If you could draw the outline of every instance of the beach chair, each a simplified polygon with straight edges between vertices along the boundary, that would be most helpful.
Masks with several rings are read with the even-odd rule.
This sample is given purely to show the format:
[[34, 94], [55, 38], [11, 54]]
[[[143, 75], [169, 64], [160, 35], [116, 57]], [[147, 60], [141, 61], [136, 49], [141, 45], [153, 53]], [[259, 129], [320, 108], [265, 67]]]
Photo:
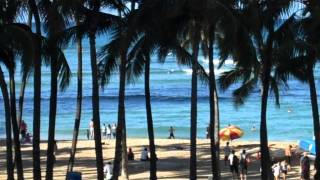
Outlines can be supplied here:
[[67, 178], [65, 179], [70, 180], [81, 180], [82, 178], [81, 172], [68, 172], [67, 174]]

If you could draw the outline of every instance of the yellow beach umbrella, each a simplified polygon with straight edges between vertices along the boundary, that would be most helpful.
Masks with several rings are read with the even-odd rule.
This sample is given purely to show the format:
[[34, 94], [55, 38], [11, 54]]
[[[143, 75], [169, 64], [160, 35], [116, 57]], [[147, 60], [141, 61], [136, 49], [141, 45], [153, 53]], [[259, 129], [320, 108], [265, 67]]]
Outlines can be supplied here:
[[229, 126], [220, 130], [219, 132], [219, 136], [221, 140], [226, 141], [237, 139], [243, 136], [244, 133], [239, 127], [232, 125], [230, 126]]

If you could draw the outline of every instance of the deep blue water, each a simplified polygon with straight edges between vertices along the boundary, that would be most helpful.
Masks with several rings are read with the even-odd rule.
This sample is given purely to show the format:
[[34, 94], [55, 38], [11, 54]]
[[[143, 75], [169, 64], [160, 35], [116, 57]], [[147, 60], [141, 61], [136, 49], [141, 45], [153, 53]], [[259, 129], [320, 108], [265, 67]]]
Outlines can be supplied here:
[[[155, 133], [156, 138], [164, 138], [168, 136], [168, 126], [174, 126], [176, 130], [176, 136], [179, 138], [188, 138], [190, 125], [190, 109], [191, 71], [189, 67], [177, 65], [174, 56], [169, 56], [164, 64], [158, 64], [155, 56], [152, 60], [151, 69], [151, 87], [152, 105]], [[274, 103], [274, 98], [270, 95], [268, 107], [268, 135], [270, 140], [296, 140], [304, 138], [312, 138], [313, 131], [310, 99], [308, 86], [295, 80], [290, 80], [289, 83], [290, 88], [281, 90], [281, 107], [277, 108]], [[220, 113], [221, 127], [225, 127], [229, 124], [234, 124], [239, 126], [246, 132], [242, 139], [259, 140], [260, 101], [260, 92], [258, 88], [248, 99], [245, 105], [238, 108], [234, 107], [232, 96], [232, 89], [225, 92], [219, 91], [220, 101]], [[59, 92], [58, 96], [56, 130], [56, 135], [57, 139], [71, 139], [74, 123], [76, 103], [76, 91], [77, 87], [76, 80], [77, 65], [76, 46], [74, 44], [64, 51], [67, 58], [73, 74], [70, 86], [65, 92]], [[126, 89], [126, 114], [128, 137], [147, 137], [145, 103], [144, 94], [143, 77], [134, 84], [128, 85]], [[83, 103], [80, 138], [85, 138], [85, 131], [88, 127], [92, 115], [91, 100], [91, 78], [89, 52], [89, 46], [87, 41], [84, 41], [83, 48], [83, 58], [84, 62], [83, 67]], [[119, 78], [117, 73], [115, 73], [110, 83], [104, 90], [100, 92], [100, 115], [101, 123], [113, 123], [117, 121], [117, 107]], [[199, 82], [198, 98], [198, 138], [205, 138], [205, 129], [208, 125], [209, 117], [208, 87]], [[42, 100], [41, 123], [41, 139], [47, 139], [49, 107], [50, 85], [50, 72], [48, 68], [43, 68], [42, 75]], [[27, 122], [29, 131], [32, 132], [33, 102], [33, 94], [32, 77], [26, 89], [23, 119]], [[4, 112], [2, 94], [0, 94], [0, 136], [5, 137]], [[232, 68], [232, 61], [228, 61], [226, 65], [220, 69], [216, 71], [217, 76], [224, 71]], [[19, 94], [20, 88], [20, 74], [18, 68], [16, 77], [17, 83], [17, 94]], [[100, 47], [107, 41], [104, 37], [97, 38], [97, 46]], [[316, 72], [316, 81], [317, 89], [320, 89], [319, 83], [320, 77], [320, 73], [317, 67]], [[199, 60], [207, 69], [208, 64], [204, 57], [200, 57]], [[249, 130], [254, 124], [257, 128], [257, 131], [253, 132]]]

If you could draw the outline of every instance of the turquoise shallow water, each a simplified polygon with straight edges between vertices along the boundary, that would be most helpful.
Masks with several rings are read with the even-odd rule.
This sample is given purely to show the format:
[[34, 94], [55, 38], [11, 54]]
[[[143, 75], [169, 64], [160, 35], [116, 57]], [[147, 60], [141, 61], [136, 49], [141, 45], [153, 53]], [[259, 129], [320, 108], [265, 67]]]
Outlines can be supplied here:
[[[155, 133], [156, 138], [164, 138], [168, 136], [168, 126], [174, 126], [176, 130], [176, 136], [179, 138], [188, 138], [190, 125], [190, 101], [191, 79], [191, 71], [189, 67], [176, 65], [174, 56], [169, 56], [164, 64], [158, 64], [155, 56], [151, 65], [151, 89], [152, 103]], [[295, 80], [290, 80], [289, 84], [290, 88], [281, 90], [281, 107], [277, 108], [274, 104], [274, 98], [270, 96], [268, 107], [268, 135], [270, 140], [295, 140], [308, 138], [312, 138], [313, 131], [311, 109], [308, 86]], [[248, 99], [245, 105], [237, 108], [233, 104], [233, 100], [231, 95], [232, 91], [237, 85], [234, 85], [232, 89], [225, 92], [219, 91], [221, 128], [231, 124], [239, 125], [245, 132], [243, 139], [250, 140], [259, 140], [260, 101], [260, 92], [258, 88]], [[56, 132], [57, 139], [71, 139], [75, 116], [76, 98], [76, 70], [77, 66], [76, 47], [71, 45], [65, 52], [67, 58], [73, 73], [73, 77], [69, 88], [64, 92], [59, 92], [58, 97], [58, 102]], [[126, 93], [126, 114], [128, 137], [147, 137], [145, 105], [143, 82], [143, 77], [134, 84], [127, 86]], [[117, 119], [118, 74], [115, 73], [110, 83], [100, 95], [100, 111], [101, 123], [114, 123]], [[92, 115], [91, 102], [91, 78], [88, 41], [84, 41], [84, 66], [83, 91], [84, 95], [80, 138], [85, 138], [85, 131], [88, 127]], [[198, 138], [204, 138], [209, 119], [208, 87], [203, 84], [199, 83], [198, 99]], [[42, 85], [41, 139], [47, 139], [49, 106], [50, 84], [50, 72], [48, 68], [43, 68]], [[23, 118], [27, 122], [29, 131], [32, 131], [33, 94], [32, 79], [30, 79], [26, 91], [24, 114]], [[4, 112], [2, 94], [0, 96], [0, 138], [5, 136]], [[222, 69], [216, 70], [217, 77], [223, 71], [232, 68], [232, 62], [227, 60], [227, 64]], [[316, 85], [319, 90], [320, 74], [317, 66], [316, 73]], [[102, 37], [97, 39], [97, 44], [99, 47], [106, 42], [106, 38]], [[200, 57], [199, 59], [206, 69], [208, 64], [204, 57]], [[249, 130], [254, 124], [257, 128], [257, 131], [253, 132]], [[16, 80], [20, 80], [19, 68], [17, 69]], [[17, 82], [17, 94], [19, 93], [20, 82]]]

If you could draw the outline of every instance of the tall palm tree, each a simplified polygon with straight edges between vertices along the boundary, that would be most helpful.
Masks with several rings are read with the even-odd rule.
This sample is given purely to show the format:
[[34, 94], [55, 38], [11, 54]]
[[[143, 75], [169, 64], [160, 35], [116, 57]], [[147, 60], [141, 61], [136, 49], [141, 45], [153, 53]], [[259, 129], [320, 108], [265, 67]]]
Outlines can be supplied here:
[[95, 18], [95, 14], [100, 12], [100, 8], [101, 4], [100, 0], [95, 0], [89, 5], [92, 10], [91, 14], [88, 14], [91, 22], [90, 27], [89, 33], [90, 55], [91, 66], [92, 76], [92, 105], [93, 113], [94, 131], [95, 147], [96, 155], [97, 175], [97, 179], [101, 180], [104, 178], [103, 167], [103, 157], [101, 139], [100, 119], [99, 110], [99, 92], [98, 75], [97, 62], [96, 47], [96, 43], [95, 39], [96, 37], [97, 23], [97, 19]]
[[316, 170], [316, 174], [314, 175], [314, 179], [320, 179], [320, 131], [319, 112], [316, 88], [314, 74], [314, 68], [320, 53], [320, 37], [316, 31], [319, 29], [320, 15], [319, 11], [320, 9], [320, 3], [317, 1], [310, 0], [305, 2], [305, 13], [310, 13], [302, 21], [302, 27], [304, 31], [304, 40], [311, 48], [308, 49], [307, 54], [308, 52], [307, 69], [306, 69], [310, 91], [310, 98], [312, 107], [312, 111], [314, 131], [315, 142], [316, 156], [315, 164]]
[[[82, 101], [82, 36], [80, 32], [78, 32], [76, 36], [77, 52], [78, 61], [77, 80], [77, 97], [76, 114], [74, 127], [72, 145], [70, 153], [70, 156], [68, 165], [67, 172], [69, 172], [73, 171], [74, 162], [75, 158], [77, 142], [78, 138], [79, 131], [81, 119]], [[73, 4], [66, 4], [68, 5], [62, 4], [63, 11], [66, 11], [65, 15], [66, 17], [71, 16], [71, 20], [75, 20], [76, 24], [76, 26], [80, 26], [81, 13], [81, 7], [82, 1], [80, 1], [76, 0]], [[61, 2], [65, 2], [67, 1], [63, 1]]]
[[2, 93], [4, 104], [5, 111], [6, 125], [6, 153], [7, 175], [7, 179], [14, 179], [14, 168], [12, 156], [12, 143], [11, 130], [10, 113], [10, 109], [9, 94], [7, 88], [7, 87], [1, 67], [0, 68], [0, 86]]
[[40, 5], [40, 11], [44, 18], [44, 24], [48, 32], [48, 53], [50, 57], [51, 79], [50, 103], [49, 120], [48, 141], [47, 156], [47, 160], [46, 179], [53, 179], [53, 167], [55, 159], [54, 154], [55, 130], [56, 117], [57, 101], [58, 83], [59, 65], [59, 58], [64, 58], [63, 53], [59, 53], [57, 41], [57, 37], [56, 37], [58, 33], [64, 30], [64, 22], [60, 14], [57, 10], [57, 5], [56, 1], [51, 2], [48, 0], [43, 0]]
[[34, 75], [33, 73], [34, 80], [33, 78], [34, 84], [34, 94], [33, 115], [33, 178], [36, 179], [41, 179], [41, 174], [40, 153], [40, 142], [41, 114], [41, 64], [42, 64], [40, 51], [41, 49], [41, 25], [39, 12], [38, 7], [35, 1], [36, 0], [28, 0], [28, 4], [29, 8], [33, 15], [35, 21], [36, 33], [38, 37], [36, 41], [37, 47], [36, 46], [37, 52], [35, 53], [34, 62]]

